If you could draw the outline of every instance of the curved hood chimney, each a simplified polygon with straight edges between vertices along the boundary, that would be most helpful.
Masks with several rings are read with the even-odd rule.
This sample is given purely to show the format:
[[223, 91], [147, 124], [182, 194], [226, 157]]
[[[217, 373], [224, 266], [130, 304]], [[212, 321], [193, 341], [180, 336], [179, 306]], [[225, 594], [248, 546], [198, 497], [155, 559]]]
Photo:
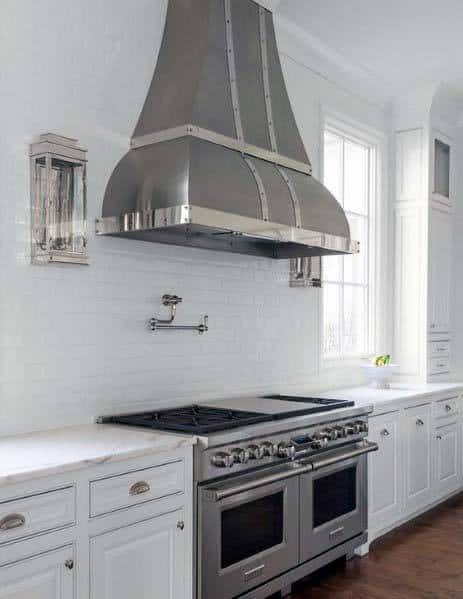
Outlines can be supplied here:
[[349, 225], [343, 210], [331, 193], [311, 175], [312, 169], [295, 121], [284, 81], [277, 48], [272, 13], [251, 0], [170, 0], [162, 44], [154, 76], [131, 141], [131, 148], [116, 167], [106, 187], [102, 218], [97, 221], [97, 233], [148, 241], [191, 246], [278, 258], [295, 258], [357, 252], [358, 244], [351, 240]]

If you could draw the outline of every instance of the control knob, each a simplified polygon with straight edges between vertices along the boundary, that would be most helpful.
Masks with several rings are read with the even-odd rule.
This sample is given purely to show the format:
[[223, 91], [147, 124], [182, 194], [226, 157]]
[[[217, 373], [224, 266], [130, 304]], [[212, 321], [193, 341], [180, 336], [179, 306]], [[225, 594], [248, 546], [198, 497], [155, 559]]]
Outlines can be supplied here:
[[327, 428], [322, 431], [322, 435], [323, 434], [330, 440], [336, 440], [338, 437], [338, 432], [336, 428]]
[[290, 442], [280, 442], [278, 446], [278, 456], [282, 458], [289, 458], [294, 456], [296, 451], [296, 449], [294, 445], [289, 441]]
[[270, 442], [263, 442], [262, 445], [264, 452], [264, 456], [268, 456], [273, 457], [278, 451], [278, 447], [279, 446], [274, 443]]
[[313, 438], [311, 445], [312, 450], [313, 449], [321, 449], [327, 446], [328, 444], [328, 438], [324, 436], [323, 437]]
[[337, 436], [338, 438], [345, 437], [347, 436], [346, 427], [338, 425], [334, 427], [337, 432]]
[[368, 422], [364, 421], [357, 421], [353, 424], [356, 425], [357, 425], [359, 429], [359, 432], [368, 432]]
[[249, 452], [249, 458], [253, 460], [259, 460], [263, 458], [264, 456], [264, 450], [263, 446], [255, 445], [251, 445], [247, 447], [247, 451]]
[[247, 449], [243, 449], [239, 447], [238, 447], [231, 450], [231, 454], [235, 463], [238, 463], [243, 464], [247, 463], [250, 457], [249, 451]]
[[212, 456], [212, 464], [217, 467], [224, 468], [229, 468], [233, 466], [234, 462], [234, 457], [230, 453], [226, 452], [218, 452]]
[[349, 423], [345, 425], [344, 428], [346, 435], [353, 435], [358, 433], [359, 432], [358, 427], [358, 425], [354, 425], [353, 423]]

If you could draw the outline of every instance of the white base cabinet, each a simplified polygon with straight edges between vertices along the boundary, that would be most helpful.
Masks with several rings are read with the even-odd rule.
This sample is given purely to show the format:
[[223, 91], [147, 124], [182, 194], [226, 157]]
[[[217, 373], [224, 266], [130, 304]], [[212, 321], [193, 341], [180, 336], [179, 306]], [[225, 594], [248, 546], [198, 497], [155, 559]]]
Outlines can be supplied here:
[[62, 549], [45, 553], [38, 556], [23, 560], [0, 568], [0, 599], [74, 599], [75, 580], [73, 562], [73, 547], [67, 547]]
[[[431, 507], [463, 488], [463, 425], [460, 406], [460, 398], [455, 395], [445, 397], [439, 396], [422, 405], [407, 405], [396, 407], [392, 412], [371, 416], [369, 423], [369, 439], [379, 444], [379, 451], [369, 454], [369, 542]], [[359, 553], [365, 553], [366, 547]]]
[[438, 496], [442, 496], [457, 490], [459, 486], [460, 462], [458, 435], [458, 422], [453, 423], [436, 428], [433, 438], [433, 453], [435, 464], [434, 468], [435, 476], [436, 491]]
[[185, 446], [167, 453], [162, 452], [118, 462], [103, 463], [76, 471], [3, 486], [0, 493], [0, 599], [193, 599], [193, 446]]
[[171, 514], [164, 515], [97, 536], [91, 540], [91, 599], [127, 599], [131, 597], [139, 599], [185, 599], [185, 556], [184, 512], [180, 510]]
[[401, 499], [399, 491], [402, 465], [399, 459], [400, 450], [399, 445], [400, 437], [398, 411], [371, 419], [368, 438], [372, 441], [377, 443], [379, 448], [377, 452], [369, 453], [369, 526], [376, 530], [386, 526], [396, 518], [396, 514], [400, 512], [400, 505]]
[[405, 510], [412, 513], [429, 502], [431, 494], [431, 406], [429, 404], [405, 410], [404, 420], [405, 438]]

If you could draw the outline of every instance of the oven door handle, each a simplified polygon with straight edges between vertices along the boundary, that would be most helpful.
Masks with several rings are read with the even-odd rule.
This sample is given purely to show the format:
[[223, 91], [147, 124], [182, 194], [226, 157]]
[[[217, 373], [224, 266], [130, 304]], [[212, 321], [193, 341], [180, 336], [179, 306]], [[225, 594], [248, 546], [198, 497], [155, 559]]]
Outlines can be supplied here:
[[337, 452], [334, 454], [323, 457], [323, 456], [318, 459], [311, 459], [310, 462], [313, 470], [318, 470], [349, 459], [357, 457], [370, 452], [377, 451], [379, 447], [377, 443], [366, 441], [356, 445], [355, 449], [349, 449]]
[[308, 463], [303, 465], [293, 461], [291, 468], [278, 472], [264, 476], [258, 477], [252, 480], [239, 484], [227, 486], [221, 489], [207, 488], [203, 489], [203, 496], [207, 501], [214, 502], [218, 502], [227, 498], [244, 492], [249, 491], [305, 473], [309, 472], [313, 469], [312, 464]]

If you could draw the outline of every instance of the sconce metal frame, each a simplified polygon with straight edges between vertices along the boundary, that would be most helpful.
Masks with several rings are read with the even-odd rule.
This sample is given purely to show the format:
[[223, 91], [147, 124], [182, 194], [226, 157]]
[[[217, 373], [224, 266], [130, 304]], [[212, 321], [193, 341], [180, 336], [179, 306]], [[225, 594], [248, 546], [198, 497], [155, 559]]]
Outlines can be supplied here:
[[[30, 145], [31, 209], [31, 241], [32, 245], [31, 252], [32, 263], [39, 264], [44, 264], [56, 262], [63, 263], [88, 264], [86, 220], [87, 219], [86, 208], [87, 183], [86, 178], [87, 150], [78, 147], [78, 140], [51, 133], [39, 135], [38, 141]], [[74, 251], [67, 249], [57, 249], [52, 247], [51, 226], [51, 213], [53, 209], [52, 186], [51, 176], [52, 172], [52, 166], [54, 159], [82, 169], [82, 211], [81, 215], [82, 227], [82, 241], [83, 251]], [[43, 206], [41, 202], [39, 184], [37, 176], [36, 165], [41, 159], [44, 163], [46, 175], [46, 190]], [[46, 237], [42, 244], [37, 241], [39, 228], [44, 228]], [[39, 222], [38, 211], [45, 211], [44, 220]]]
[[292, 259], [290, 261], [290, 287], [309, 287], [322, 288], [322, 258], [317, 256], [318, 257], [308, 257]]

